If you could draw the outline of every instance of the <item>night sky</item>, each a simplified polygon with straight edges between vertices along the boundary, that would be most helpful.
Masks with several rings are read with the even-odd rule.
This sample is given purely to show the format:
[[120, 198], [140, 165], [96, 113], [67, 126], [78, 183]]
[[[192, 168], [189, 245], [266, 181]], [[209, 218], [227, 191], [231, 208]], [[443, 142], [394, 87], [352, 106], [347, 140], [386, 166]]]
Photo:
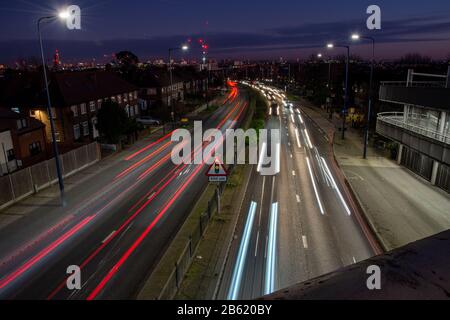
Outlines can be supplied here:
[[[259, 1], [249, 0], [208, 1], [198, 0], [76, 0], [72, 2], [51, 0], [0, 0], [0, 63], [12, 63], [17, 59], [38, 56], [36, 19], [71, 4], [80, 5], [82, 12], [82, 31], [68, 31], [61, 22], [53, 22], [45, 27], [46, 47], [49, 57], [56, 47], [61, 51], [62, 58], [67, 60], [95, 58], [99, 61], [106, 60], [111, 53], [126, 49], [133, 51], [142, 59], [165, 57], [168, 47], [178, 45], [188, 40], [207, 39], [210, 47], [210, 57], [244, 59], [270, 58], [275, 59], [282, 57], [290, 59], [303, 58], [318, 51], [327, 52], [322, 46], [329, 40], [346, 41], [350, 32], [357, 31], [375, 37], [378, 43], [377, 56], [382, 59], [396, 58], [408, 52], [416, 52], [436, 58], [443, 58], [450, 55], [450, 0], [379, 0], [375, 1], [355, 0], [317, 0], [311, 1], [297, 0]], [[382, 10], [382, 31], [370, 31], [366, 29], [366, 7], [371, 4], [378, 4]], [[362, 56], [369, 55], [369, 47], [365, 45], [354, 45], [353, 51]], [[188, 57], [194, 58], [199, 56], [199, 45], [193, 45]]]

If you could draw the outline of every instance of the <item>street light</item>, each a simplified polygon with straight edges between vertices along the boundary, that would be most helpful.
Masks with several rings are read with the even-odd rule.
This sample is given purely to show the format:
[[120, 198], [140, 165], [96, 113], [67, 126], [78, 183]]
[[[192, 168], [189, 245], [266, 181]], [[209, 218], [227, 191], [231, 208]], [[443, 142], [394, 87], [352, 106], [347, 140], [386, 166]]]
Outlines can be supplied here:
[[369, 92], [368, 103], [367, 121], [365, 131], [364, 141], [363, 158], [366, 159], [367, 155], [367, 147], [368, 143], [370, 126], [371, 114], [372, 105], [373, 85], [374, 62], [375, 58], [375, 39], [371, 37], [367, 36], [359, 36], [361, 35], [355, 33], [351, 35], [351, 39], [355, 41], [357, 41], [361, 39], [370, 40], [372, 43], [372, 54], [370, 74]]
[[346, 45], [336, 45], [332, 43], [328, 43], [326, 47], [330, 49], [335, 48], [345, 48], [347, 51], [346, 63], [345, 82], [345, 92], [344, 105], [343, 112], [342, 133], [342, 138], [344, 141], [345, 137], [345, 128], [346, 116], [346, 112], [348, 108], [348, 102], [349, 98], [348, 93], [349, 68], [350, 50], [350, 46]]
[[60, 197], [62, 205], [64, 206], [66, 205], [64, 189], [64, 184], [62, 174], [59, 154], [58, 147], [56, 139], [55, 126], [52, 112], [52, 108], [50, 94], [49, 90], [47, 73], [46, 66], [41, 29], [41, 23], [47, 21], [52, 21], [58, 19], [65, 20], [70, 17], [70, 13], [66, 10], [58, 13], [52, 16], [48, 16], [42, 17], [38, 19], [37, 26], [40, 46], [40, 50], [42, 62], [44, 79], [46, 91], [47, 99], [47, 111], [51, 128], [52, 142], [53, 151], [54, 155], [59, 187], [60, 191]]
[[[331, 64], [332, 60], [328, 57], [328, 83], [327, 81], [328, 97], [329, 101], [331, 101]], [[330, 103], [328, 101], [327, 104], [327, 113], [329, 108], [330, 109], [330, 119], [332, 119], [332, 111], [329, 107]], [[317, 56], [318, 58], [322, 58], [323, 57], [322, 53], [318, 53]]]
[[[173, 84], [172, 65], [172, 52], [178, 50], [185, 51], [189, 50], [189, 46], [184, 44], [183, 46], [168, 49], [169, 55], [169, 68], [170, 88], [170, 95], [172, 90]], [[174, 112], [175, 112], [173, 103], [170, 99], [171, 107], [171, 108], [172, 129], [176, 128], [175, 127], [175, 116]], [[168, 103], [169, 101], [169, 92], [167, 93], [168, 97]]]

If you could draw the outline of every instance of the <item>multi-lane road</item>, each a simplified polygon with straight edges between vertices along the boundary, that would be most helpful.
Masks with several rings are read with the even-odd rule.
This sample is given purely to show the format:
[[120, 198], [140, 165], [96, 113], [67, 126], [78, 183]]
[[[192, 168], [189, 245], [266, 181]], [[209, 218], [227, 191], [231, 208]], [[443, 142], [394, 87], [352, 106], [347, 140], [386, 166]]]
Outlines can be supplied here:
[[381, 251], [361, 216], [335, 164], [329, 138], [318, 126], [303, 113], [300, 105], [289, 105], [283, 106], [282, 99], [276, 99], [280, 111], [275, 113], [274, 108], [268, 108], [267, 130], [277, 129], [280, 133], [280, 151], [273, 159], [280, 163], [280, 170], [277, 174], [264, 176], [258, 172], [258, 165], [254, 167], [241, 212], [235, 240], [232, 245], [217, 298], [232, 299], [251, 299], [337, 269], [375, 255]]
[[[208, 182], [204, 174], [208, 168], [207, 164], [185, 164], [175, 165], [171, 160], [171, 151], [176, 142], [172, 142], [169, 134], [159, 140], [129, 151], [115, 163], [82, 183], [82, 185], [68, 192], [68, 204], [65, 208], [53, 205], [38, 208], [26, 217], [0, 229], [0, 299], [106, 299], [133, 298], [144, 280], [158, 260], [184, 221], [190, 209]], [[229, 128], [236, 128], [244, 116], [248, 106], [246, 94], [234, 86], [224, 103], [203, 125], [203, 129], [216, 128], [223, 132]], [[81, 270], [81, 290], [69, 290], [66, 285], [68, 266], [79, 266]], [[200, 154], [201, 149], [193, 145], [191, 155]]]

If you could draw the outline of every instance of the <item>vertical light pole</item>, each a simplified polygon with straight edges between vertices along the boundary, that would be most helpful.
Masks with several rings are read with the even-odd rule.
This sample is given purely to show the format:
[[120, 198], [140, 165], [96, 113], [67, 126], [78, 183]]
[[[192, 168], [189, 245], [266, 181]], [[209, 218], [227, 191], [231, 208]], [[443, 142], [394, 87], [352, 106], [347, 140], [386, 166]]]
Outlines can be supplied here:
[[56, 139], [55, 126], [53, 117], [52, 110], [51, 98], [49, 90], [48, 81], [45, 58], [43, 44], [41, 29], [41, 23], [47, 21], [51, 21], [55, 20], [59, 18], [63, 20], [69, 18], [69, 13], [65, 11], [58, 14], [59, 15], [41, 17], [37, 23], [38, 34], [40, 46], [40, 50], [42, 62], [44, 80], [45, 84], [47, 100], [47, 111], [49, 119], [51, 131], [52, 139], [52, 146], [54, 155], [60, 193], [60, 197], [62, 206], [65, 206], [66, 204], [64, 189], [64, 184], [63, 180], [61, 167], [58, 147]]
[[179, 50], [186, 51], [190, 48], [186, 45], [184, 45], [180, 47], [170, 48], [168, 49], [169, 57], [168, 67], [169, 71], [170, 87], [168, 91], [170, 91], [170, 99], [169, 96], [169, 92], [167, 92], [168, 99], [168, 103], [170, 100], [171, 108], [172, 129], [175, 129], [175, 113], [174, 104], [171, 98], [172, 91], [173, 85], [172, 63], [172, 52]]
[[349, 68], [350, 50], [350, 46], [346, 45], [335, 45], [331, 43], [329, 43], [328, 45], [327, 43], [327, 48], [331, 49], [336, 47], [341, 48], [345, 48], [347, 51], [346, 63], [345, 80], [345, 90], [344, 103], [343, 112], [342, 133], [342, 140], [346, 139], [345, 138], [345, 133], [346, 113], [348, 108], [349, 92], [348, 83], [349, 85]]
[[[328, 92], [328, 100], [329, 98], [331, 102], [331, 60], [329, 56], [328, 58], [328, 80], [327, 84]], [[322, 58], [323, 57], [322, 53], [318, 53], [317, 56], [318, 58]], [[327, 106], [327, 111], [330, 106], [328, 104]], [[331, 115], [331, 107], [330, 109], [330, 117]]]
[[369, 137], [370, 124], [371, 118], [372, 101], [373, 91], [373, 75], [374, 71], [375, 51], [375, 39], [371, 37], [365, 36], [361, 36], [358, 34], [354, 34], [351, 36], [352, 40], [356, 41], [361, 39], [370, 40], [372, 43], [372, 53], [370, 73], [369, 91], [368, 98], [368, 104], [367, 121], [365, 129], [364, 141], [363, 158], [366, 159], [367, 157], [367, 149]]

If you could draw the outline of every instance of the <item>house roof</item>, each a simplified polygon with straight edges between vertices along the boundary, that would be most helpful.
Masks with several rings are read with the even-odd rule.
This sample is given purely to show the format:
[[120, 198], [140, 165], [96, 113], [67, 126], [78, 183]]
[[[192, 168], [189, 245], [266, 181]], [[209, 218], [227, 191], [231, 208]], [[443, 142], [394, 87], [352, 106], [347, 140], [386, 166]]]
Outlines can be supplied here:
[[[95, 70], [84, 70], [82, 71], [59, 72], [49, 73], [50, 90], [52, 101], [52, 105], [57, 107], [68, 106], [137, 90], [138, 88], [118, 76], [111, 71]], [[9, 107], [33, 107], [37, 105], [46, 105], [47, 100], [42, 78], [42, 72], [25, 72], [15, 72], [10, 76], [0, 82], [0, 102]]]
[[52, 82], [50, 88], [50, 90], [55, 99], [59, 100], [60, 103], [67, 106], [95, 100], [102, 98], [125, 93], [137, 90], [137, 87], [120, 78], [120, 77], [109, 71], [88, 70], [90, 71], [70, 72], [56, 73], [52, 74]]
[[[19, 134], [38, 129], [43, 128], [44, 124], [38, 120], [27, 115], [15, 112], [7, 108], [0, 106], [0, 131], [9, 130], [18, 132]], [[18, 130], [17, 128], [17, 124], [16, 120], [22, 119], [27, 118], [28, 126], [22, 129]]]
[[[170, 77], [167, 68], [163, 67], [147, 67], [146, 69], [140, 70], [131, 76], [130, 81], [134, 84], [142, 88], [148, 88], [165, 87], [170, 85]], [[173, 74], [173, 84], [178, 83], [183, 81], [176, 74], [174, 69]]]

